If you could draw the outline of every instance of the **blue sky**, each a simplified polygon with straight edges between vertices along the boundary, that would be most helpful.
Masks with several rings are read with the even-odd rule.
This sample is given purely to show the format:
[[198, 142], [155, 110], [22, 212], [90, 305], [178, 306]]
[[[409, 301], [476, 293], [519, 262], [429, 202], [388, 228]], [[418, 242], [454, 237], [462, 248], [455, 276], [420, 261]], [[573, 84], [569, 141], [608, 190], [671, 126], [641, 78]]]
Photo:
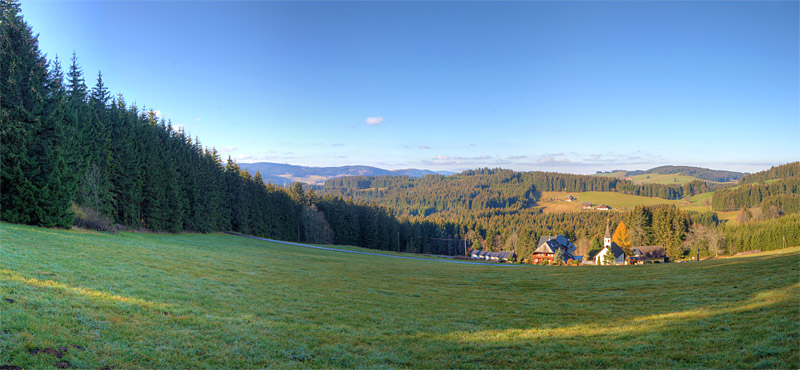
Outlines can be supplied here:
[[106, 85], [130, 102], [160, 111], [163, 116], [239, 162], [274, 162], [316, 166], [369, 165], [392, 169], [419, 168], [454, 171], [482, 167], [585, 173], [616, 169], [644, 169], [666, 164], [689, 165], [751, 172], [800, 159], [800, 12], [797, 1], [555, 2], [361, 2], [25, 1], [21, 6], [26, 20], [39, 35], [40, 48], [51, 58], [58, 54], [65, 68], [74, 50], [91, 87], [101, 69]]

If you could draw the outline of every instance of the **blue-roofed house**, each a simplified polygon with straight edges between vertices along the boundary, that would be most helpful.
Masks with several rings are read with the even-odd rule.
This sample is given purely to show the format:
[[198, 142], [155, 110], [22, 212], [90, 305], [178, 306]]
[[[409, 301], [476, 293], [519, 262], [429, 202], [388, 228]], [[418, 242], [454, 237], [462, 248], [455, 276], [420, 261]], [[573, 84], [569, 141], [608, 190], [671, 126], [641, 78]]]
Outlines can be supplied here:
[[547, 263], [552, 262], [555, 258], [556, 253], [560, 250], [562, 254], [562, 261], [566, 263], [573, 260], [576, 261], [582, 261], [583, 256], [576, 256], [573, 254], [577, 248], [571, 241], [562, 235], [554, 236], [542, 236], [539, 240], [538, 247], [532, 254], [530, 257], [530, 263]]

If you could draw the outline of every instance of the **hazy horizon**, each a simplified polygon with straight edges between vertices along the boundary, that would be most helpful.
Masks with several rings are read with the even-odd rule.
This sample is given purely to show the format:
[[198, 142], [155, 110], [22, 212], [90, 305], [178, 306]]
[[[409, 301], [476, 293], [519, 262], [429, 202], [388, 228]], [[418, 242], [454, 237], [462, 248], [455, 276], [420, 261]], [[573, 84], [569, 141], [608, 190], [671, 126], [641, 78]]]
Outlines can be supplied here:
[[[607, 170], [598, 170], [590, 172], [562, 171], [558, 171], [547, 168], [535, 169], [521, 169], [505, 166], [496, 166], [488, 168], [498, 168], [511, 170], [519, 172], [533, 172], [537, 171], [548, 172], [556, 172], [587, 175], [597, 174], [599, 172], [608, 172], [616, 170], [633, 171], [643, 171], [664, 166], [682, 166], [704, 168], [713, 170], [728, 171], [751, 173], [767, 170], [771, 167], [791, 163], [790, 161], [785, 163], [779, 163], [771, 165], [751, 171], [743, 171], [726, 168], [718, 168], [697, 166], [693, 165], [677, 164], [660, 164], [638, 168], [615, 168]], [[266, 163], [306, 167], [316, 168], [339, 167], [362, 166], [373, 167], [391, 171], [410, 170], [408, 169], [427, 170], [437, 172], [448, 172], [459, 173], [468, 170], [472, 170], [486, 167], [479, 167], [465, 168], [458, 170], [439, 170], [421, 167], [403, 167], [393, 168], [369, 165], [360, 163], [347, 163], [336, 165], [325, 165], [321, 166], [282, 162], [257, 161], [251, 162], [236, 162], [242, 164], [251, 164]]]

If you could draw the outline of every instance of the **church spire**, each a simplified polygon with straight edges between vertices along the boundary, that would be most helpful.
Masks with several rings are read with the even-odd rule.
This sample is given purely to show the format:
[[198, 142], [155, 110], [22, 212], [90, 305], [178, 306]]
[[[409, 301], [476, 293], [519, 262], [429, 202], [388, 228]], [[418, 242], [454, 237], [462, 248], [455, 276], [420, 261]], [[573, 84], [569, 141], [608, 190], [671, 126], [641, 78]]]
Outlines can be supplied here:
[[608, 218], [607, 221], [607, 225], [605, 233], [604, 238], [611, 238], [610, 229], [610, 218]]

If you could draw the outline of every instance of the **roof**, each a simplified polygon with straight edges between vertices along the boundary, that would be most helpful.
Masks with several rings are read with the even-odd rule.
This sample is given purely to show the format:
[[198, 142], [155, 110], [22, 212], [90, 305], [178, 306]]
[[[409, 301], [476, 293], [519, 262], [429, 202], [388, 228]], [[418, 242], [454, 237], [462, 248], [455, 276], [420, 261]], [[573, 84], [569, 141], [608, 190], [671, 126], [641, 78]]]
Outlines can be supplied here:
[[665, 258], [666, 254], [665, 247], [660, 245], [655, 246], [647, 246], [635, 247], [632, 252], [634, 257], [641, 259], [652, 259]]
[[608, 239], [611, 238], [610, 229], [610, 219], [607, 223], [607, 227], [605, 233], [604, 238]]
[[555, 238], [552, 236], [541, 236], [537, 244], [537, 247], [541, 247], [542, 245], [543, 244], [549, 240]]
[[574, 252], [576, 248], [574, 244], [568, 239], [562, 235], [558, 235], [554, 237], [550, 236], [544, 236], [540, 238], [540, 242], [537, 248], [533, 253], [556, 253], [557, 250], [563, 248], [565, 253], [570, 253]]
[[488, 257], [492, 258], [496, 257], [500, 259], [506, 259], [510, 258], [513, 254], [514, 252], [510, 251], [496, 252], [485, 251], [479, 250], [472, 250], [471, 253], [472, 256], [477, 256]]
[[[611, 251], [614, 255], [615, 258], [617, 258], [621, 255], [624, 255], [624, 252], [616, 243], [612, 242], [611, 245]], [[604, 248], [600, 250], [596, 256], [600, 254], [604, 250], [608, 248], [609, 247], [604, 247]]]

